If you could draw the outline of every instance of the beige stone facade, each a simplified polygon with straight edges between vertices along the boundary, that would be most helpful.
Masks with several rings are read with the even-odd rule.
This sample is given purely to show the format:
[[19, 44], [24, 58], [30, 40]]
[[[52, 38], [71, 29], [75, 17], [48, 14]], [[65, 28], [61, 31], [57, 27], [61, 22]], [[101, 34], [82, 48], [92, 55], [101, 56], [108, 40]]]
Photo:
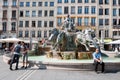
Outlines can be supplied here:
[[[87, 28], [91, 28], [95, 30], [96, 32], [97, 37], [100, 38], [102, 33], [103, 38], [118, 39], [120, 38], [120, 14], [120, 9], [119, 4], [120, 6], [120, 1], [118, 0], [0, 0], [1, 1], [0, 4], [1, 5], [0, 10], [0, 32], [1, 38], [10, 37], [18, 37], [24, 39], [29, 39], [29, 38], [31, 35], [33, 39], [37, 40], [43, 38], [48, 38], [52, 29], [56, 27], [60, 27], [63, 24], [64, 20], [68, 14], [69, 14], [72, 19], [75, 23], [77, 29], [82, 30]], [[3, 29], [3, 26], [5, 26], [7, 27]], [[17, 6], [12, 6], [12, 5], [16, 5]], [[15, 30], [14, 28], [15, 25]], [[9, 36], [7, 35], [10, 34]]]

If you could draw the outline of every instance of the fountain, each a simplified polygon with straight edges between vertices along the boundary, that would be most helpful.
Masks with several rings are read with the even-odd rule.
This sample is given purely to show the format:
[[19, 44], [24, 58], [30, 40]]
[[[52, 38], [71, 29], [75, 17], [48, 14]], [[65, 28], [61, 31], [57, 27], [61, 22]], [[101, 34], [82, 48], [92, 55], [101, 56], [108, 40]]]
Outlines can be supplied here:
[[[87, 56], [87, 58], [92, 58], [90, 45], [92, 43], [96, 49], [97, 47], [98, 49], [98, 46], [96, 42], [97, 39], [95, 38], [95, 34], [93, 30], [89, 29], [86, 29], [82, 31], [78, 31], [77, 33], [75, 23], [73, 21], [70, 17], [69, 14], [66, 19], [65, 19], [63, 24], [59, 29], [55, 28], [52, 30], [51, 35], [48, 40], [51, 42], [52, 42], [52, 51], [51, 49], [52, 53], [54, 49], [58, 55], [62, 58], [66, 55], [70, 57], [72, 55], [74, 56], [70, 58], [74, 58], [78, 59], [79, 56], [82, 60], [83, 56]], [[67, 55], [68, 54], [70, 55]]]
[[[31, 67], [36, 66], [40, 68], [55, 69], [64, 69], [81, 70], [79, 69], [86, 70], [94, 70], [92, 57], [92, 53], [94, 50], [92, 52], [91, 48], [91, 44], [94, 45], [94, 48], [99, 48], [99, 46], [97, 44], [97, 39], [96, 39], [94, 31], [90, 29], [86, 29], [82, 31], [76, 31], [75, 25], [69, 15], [65, 20], [63, 25], [58, 29], [59, 28], [54, 28], [51, 33], [51, 36], [49, 37], [49, 41], [52, 42], [52, 47], [51, 49], [47, 46], [43, 48], [42, 47], [37, 51], [41, 52], [45, 51], [47, 57], [45, 55], [37, 56], [29, 56], [29, 66]], [[101, 52], [106, 53], [110, 55], [111, 55], [111, 57], [103, 58], [105, 63], [105, 69], [108, 70], [120, 70], [120, 58], [115, 58], [114, 56], [114, 52], [106, 51], [101, 50]], [[3, 57], [3, 59], [6, 63], [9, 59], [9, 56], [10, 55], [6, 54]], [[52, 58], [47, 58], [49, 57], [51, 57]], [[60, 58], [60, 59], [56, 59], [58, 58]], [[70, 59], [72, 60], [67, 60]], [[57, 58], [56, 57], [57, 55]]]

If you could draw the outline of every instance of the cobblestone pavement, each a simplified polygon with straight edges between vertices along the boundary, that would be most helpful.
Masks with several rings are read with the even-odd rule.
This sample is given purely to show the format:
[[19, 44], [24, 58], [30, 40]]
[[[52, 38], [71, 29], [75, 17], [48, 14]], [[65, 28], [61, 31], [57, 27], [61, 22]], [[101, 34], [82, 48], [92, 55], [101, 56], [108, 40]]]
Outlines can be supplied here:
[[120, 72], [118, 71], [107, 71], [106, 73], [102, 74], [103, 73], [97, 74], [93, 71], [88, 71], [72, 70], [60, 70], [52, 69], [50, 70], [46, 69], [30, 68], [26, 70], [24, 69], [20, 69], [16, 71], [17, 70], [11, 71], [9, 69], [9, 65], [3, 62], [2, 57], [1, 55], [0, 58], [0, 80], [104, 80], [102, 79], [107, 80], [119, 80], [120, 78], [119, 79]]

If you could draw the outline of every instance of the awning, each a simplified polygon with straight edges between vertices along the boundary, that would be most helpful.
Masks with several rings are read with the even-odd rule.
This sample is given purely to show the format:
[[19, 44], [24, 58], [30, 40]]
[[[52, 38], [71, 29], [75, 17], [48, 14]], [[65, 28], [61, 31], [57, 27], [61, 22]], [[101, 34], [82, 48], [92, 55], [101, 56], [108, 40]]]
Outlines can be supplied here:
[[116, 40], [114, 41], [107, 43], [109, 44], [120, 44], [120, 40]]
[[104, 43], [108, 43], [112, 42], [112, 39], [104, 39]]
[[16, 38], [6, 38], [4, 39], [0, 39], [0, 42], [16, 42], [23, 41], [23, 40]]

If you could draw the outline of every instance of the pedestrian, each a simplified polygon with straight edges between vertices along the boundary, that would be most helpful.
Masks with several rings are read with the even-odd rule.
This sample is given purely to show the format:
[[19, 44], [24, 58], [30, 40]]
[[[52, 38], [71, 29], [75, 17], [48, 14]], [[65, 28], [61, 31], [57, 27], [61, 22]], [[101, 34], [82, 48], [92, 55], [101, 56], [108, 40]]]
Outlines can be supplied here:
[[27, 54], [28, 49], [24, 42], [21, 42], [21, 51], [22, 55], [23, 65], [21, 68], [23, 68], [27, 69], [28, 57], [28, 52]]
[[100, 50], [99, 49], [95, 49], [97, 50], [93, 53], [93, 57], [95, 68], [95, 72], [98, 73], [97, 71], [98, 69], [98, 65], [101, 65], [102, 69], [101, 70], [102, 74], [104, 71], [104, 63], [102, 59]]
[[118, 55], [119, 53], [117, 46], [115, 49], [115, 54]]
[[12, 68], [12, 64], [15, 63], [16, 63], [16, 67], [15, 70], [18, 70], [19, 59], [20, 55], [21, 47], [21, 42], [19, 41], [17, 45], [15, 45], [12, 51], [13, 51], [13, 55], [12, 59], [10, 63], [10, 68], [8, 69], [13, 70]]

